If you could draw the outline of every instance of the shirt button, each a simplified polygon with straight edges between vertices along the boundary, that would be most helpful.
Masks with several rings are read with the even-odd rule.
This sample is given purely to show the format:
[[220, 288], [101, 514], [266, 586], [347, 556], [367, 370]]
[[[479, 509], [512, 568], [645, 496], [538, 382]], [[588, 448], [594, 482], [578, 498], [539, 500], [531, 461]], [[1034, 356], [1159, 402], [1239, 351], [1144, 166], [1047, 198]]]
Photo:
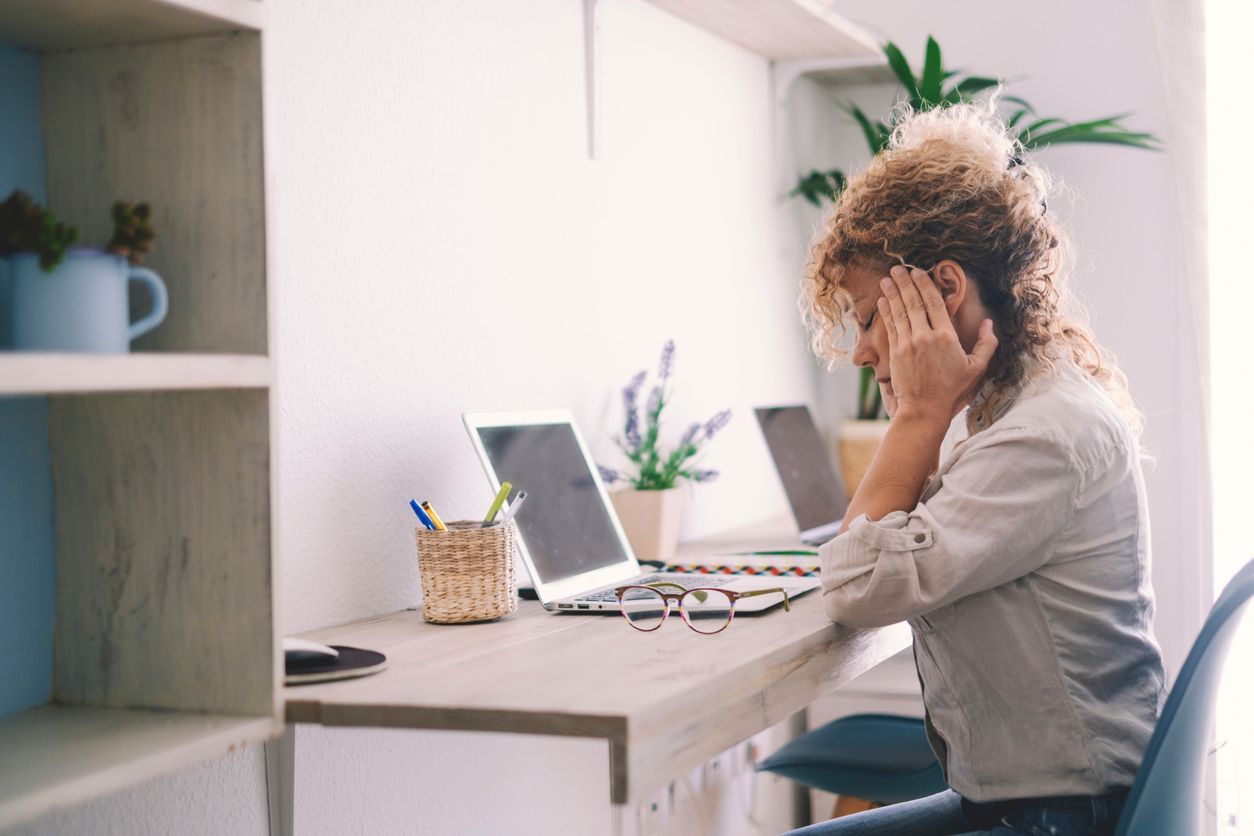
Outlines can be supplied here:
[[914, 537], [914, 542], [921, 544], [926, 541], [926, 535], [923, 533], [917, 533]]

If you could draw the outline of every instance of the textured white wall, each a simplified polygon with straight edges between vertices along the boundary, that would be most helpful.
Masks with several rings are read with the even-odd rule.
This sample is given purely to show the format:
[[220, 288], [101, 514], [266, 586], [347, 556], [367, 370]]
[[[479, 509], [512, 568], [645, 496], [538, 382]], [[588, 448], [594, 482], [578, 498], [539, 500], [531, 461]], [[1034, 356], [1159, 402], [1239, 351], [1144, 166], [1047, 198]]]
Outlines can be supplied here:
[[[409, 497], [430, 498], [446, 518], [481, 514], [492, 497], [459, 420], [466, 409], [570, 407], [594, 447], [608, 457], [606, 434], [618, 420], [616, 391], [638, 368], [651, 368], [668, 336], [679, 344], [673, 433], [727, 405], [737, 414], [706, 460], [726, 476], [694, 492], [686, 536], [784, 512], [784, 502], [750, 410], [756, 404], [811, 399], [812, 371], [795, 323], [795, 262], [780, 229], [778, 182], [770, 168], [769, 72], [765, 61], [636, 0], [607, 1], [602, 20], [603, 159], [586, 159], [582, 4], [576, 0], [461, 2], [454, 0], [270, 0], [271, 26], [266, 37], [270, 269], [275, 286], [274, 349], [278, 371], [280, 582], [285, 630], [295, 632], [413, 605], [419, 597]], [[302, 729], [297, 736], [297, 833], [594, 833], [608, 829], [607, 757], [602, 743], [513, 736]], [[264, 833], [265, 813], [260, 751], [254, 749], [38, 823], [29, 832]]]
[[[697, 492], [686, 532], [690, 537], [733, 523], [749, 501], [771, 494], [765, 515], [784, 506], [748, 410], [756, 402], [810, 399], [814, 376], [795, 323], [796, 268], [814, 214], [777, 203], [781, 181], [764, 163], [771, 151], [767, 68], [762, 61], [633, 0], [603, 4], [603, 160], [585, 160], [580, 3], [570, 0], [455, 2], [273, 0], [265, 66], [269, 77], [271, 266], [276, 288], [282, 606], [286, 629], [293, 632], [410, 605], [418, 598], [407, 497], [427, 495], [449, 516], [480, 513], [488, 491], [458, 422], [462, 409], [570, 406], [593, 440], [613, 425], [614, 390], [672, 335], [679, 343], [679, 414], [697, 419], [727, 404], [739, 413], [708, 459], [727, 478]], [[1117, 351], [1147, 412], [1158, 465], [1149, 472], [1162, 636], [1177, 664], [1186, 646], [1192, 584], [1191, 524], [1179, 511], [1188, 496], [1191, 414], [1182, 408], [1180, 256], [1164, 155], [1080, 147], [1043, 154], [1083, 198], [1069, 211], [1083, 255], [1080, 286], [1090, 302], [1099, 337]], [[544, 812], [603, 804], [605, 757], [587, 742], [428, 733], [302, 729], [298, 737], [297, 832], [536, 832]], [[929, 30], [939, 37], [953, 65], [1029, 78], [1014, 88], [1044, 110], [1078, 118], [1134, 109], [1137, 125], [1161, 132], [1164, 118], [1147, 7], [1133, 0], [1096, 5], [1073, 0], [1021, 11], [987, 0], [958, 4], [845, 0], [839, 7], [918, 53]], [[261, 752], [253, 749], [36, 823], [26, 833], [265, 833]], [[861, 153], [858, 135], [847, 130], [820, 162], [847, 165]], [[811, 149], [837, 121], [829, 114], [801, 118]], [[599, 820], [577, 826], [553, 812], [551, 832], [596, 832]], [[821, 105], [823, 93], [805, 83], [797, 91], [803, 107]]]

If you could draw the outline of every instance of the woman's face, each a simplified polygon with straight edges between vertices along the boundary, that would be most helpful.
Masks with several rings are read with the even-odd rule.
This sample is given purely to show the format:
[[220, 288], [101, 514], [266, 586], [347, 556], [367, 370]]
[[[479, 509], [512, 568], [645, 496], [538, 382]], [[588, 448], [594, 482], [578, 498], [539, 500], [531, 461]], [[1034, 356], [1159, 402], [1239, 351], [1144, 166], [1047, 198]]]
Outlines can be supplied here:
[[873, 368], [876, 380], [891, 391], [888, 338], [877, 310], [877, 301], [883, 294], [878, 281], [886, 273], [882, 270], [874, 270], [852, 265], [845, 270], [842, 283], [853, 299], [851, 315], [854, 321], [851, 333], [856, 337], [850, 360], [857, 366]]

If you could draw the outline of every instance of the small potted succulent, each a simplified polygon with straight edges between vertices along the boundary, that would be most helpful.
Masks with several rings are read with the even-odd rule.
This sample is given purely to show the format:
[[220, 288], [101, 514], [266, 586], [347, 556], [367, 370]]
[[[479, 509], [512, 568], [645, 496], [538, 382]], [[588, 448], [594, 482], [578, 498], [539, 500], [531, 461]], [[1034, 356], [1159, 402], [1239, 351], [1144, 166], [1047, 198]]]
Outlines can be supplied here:
[[[111, 212], [115, 233], [103, 249], [71, 248], [78, 239], [78, 230], [62, 222], [22, 191], [14, 191], [0, 206], [0, 257], [7, 261], [11, 271], [11, 335], [13, 347], [19, 350], [110, 352], [128, 353], [132, 340], [163, 322], [168, 308], [167, 290], [159, 275], [137, 265], [150, 250], [155, 237], [148, 204], [115, 203]], [[130, 281], [141, 281], [151, 288], [153, 310], [138, 322], [130, 323], [128, 291]]]
[[698, 483], [711, 481], [718, 476], [717, 471], [699, 466], [695, 459], [708, 443], [731, 419], [731, 410], [722, 410], [705, 422], [690, 424], [673, 447], [665, 450], [661, 443], [662, 415], [670, 399], [675, 350], [674, 341], [667, 341], [661, 355], [657, 383], [653, 386], [642, 411], [638, 400], [648, 374], [641, 370], [621, 392], [625, 415], [622, 434], [615, 442], [630, 464], [621, 470], [599, 465], [602, 478], [608, 485], [621, 485], [609, 495], [638, 560], [666, 561], [674, 554], [687, 495], [678, 484], [681, 480]]

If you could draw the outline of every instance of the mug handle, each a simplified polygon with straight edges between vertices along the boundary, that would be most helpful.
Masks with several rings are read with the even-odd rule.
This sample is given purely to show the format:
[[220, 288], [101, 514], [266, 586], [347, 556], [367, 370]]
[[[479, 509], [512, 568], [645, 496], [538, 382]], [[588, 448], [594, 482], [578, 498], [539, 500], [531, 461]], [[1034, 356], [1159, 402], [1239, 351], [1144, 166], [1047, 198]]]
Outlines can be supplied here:
[[153, 271], [143, 267], [129, 266], [128, 281], [139, 281], [148, 285], [152, 295], [153, 307], [149, 314], [138, 321], [129, 326], [128, 341], [131, 341], [153, 329], [163, 322], [168, 312], [168, 292], [161, 278]]

